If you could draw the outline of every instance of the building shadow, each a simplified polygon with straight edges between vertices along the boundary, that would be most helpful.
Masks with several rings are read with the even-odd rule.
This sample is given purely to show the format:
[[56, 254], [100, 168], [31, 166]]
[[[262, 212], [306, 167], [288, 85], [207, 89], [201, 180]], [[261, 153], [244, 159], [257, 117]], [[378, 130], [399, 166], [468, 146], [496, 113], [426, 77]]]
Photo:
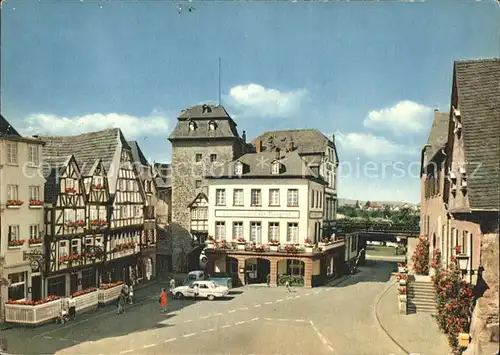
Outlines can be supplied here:
[[364, 282], [368, 282], [387, 283], [391, 278], [393, 270], [397, 270], [397, 262], [377, 260], [366, 260], [362, 266], [358, 267], [358, 271], [354, 274], [344, 281], [332, 287], [348, 287], [360, 283]]

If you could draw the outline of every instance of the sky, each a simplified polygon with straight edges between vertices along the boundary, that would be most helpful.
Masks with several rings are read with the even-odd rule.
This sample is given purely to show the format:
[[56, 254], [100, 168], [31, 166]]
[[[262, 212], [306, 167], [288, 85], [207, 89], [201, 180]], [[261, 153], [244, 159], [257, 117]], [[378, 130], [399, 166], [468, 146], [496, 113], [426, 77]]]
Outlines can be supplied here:
[[435, 108], [445, 112], [449, 108], [454, 60], [500, 57], [500, 5], [495, 0], [431, 0], [424, 2], [367, 1], [363, 2], [334, 1], [326, 2], [205, 1], [181, 2], [154, 0], [116, 1], [64, 0], [3, 0], [1, 16], [1, 112], [23, 135], [44, 134], [69, 135], [115, 127], [121, 128], [127, 139], [136, 139], [149, 161], [169, 162], [171, 149], [168, 136], [174, 127], [181, 110], [193, 105], [218, 102], [218, 58], [221, 58], [221, 102], [250, 140], [267, 130], [315, 128], [330, 136], [334, 135], [340, 161], [338, 180], [338, 197], [351, 199], [420, 202], [419, 177], [420, 152], [427, 139]]

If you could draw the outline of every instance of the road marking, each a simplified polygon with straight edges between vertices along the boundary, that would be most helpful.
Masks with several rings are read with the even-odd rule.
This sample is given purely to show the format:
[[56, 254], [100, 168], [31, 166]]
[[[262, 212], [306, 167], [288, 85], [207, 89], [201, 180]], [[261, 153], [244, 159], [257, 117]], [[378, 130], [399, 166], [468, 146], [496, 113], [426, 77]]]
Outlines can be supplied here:
[[48, 336], [44, 336], [45, 339], [52, 339], [52, 337]]
[[65, 338], [61, 338], [58, 340], [63, 341], [67, 341], [69, 340]]
[[237, 311], [235, 310], [229, 310], [228, 313], [234, 313]]
[[228, 325], [224, 325], [220, 328], [227, 328], [231, 326], [230, 324], [226, 324]]
[[259, 319], [259, 317], [255, 317], [257, 318], [253, 318], [252, 321], [260, 320]]
[[272, 318], [263, 318], [268, 321], [272, 321], [274, 319]]
[[125, 354], [133, 351], [133, 349], [128, 349], [130, 350], [121, 351], [120, 354]]
[[269, 305], [273, 303], [274, 302], [265, 302], [266, 305]]
[[185, 338], [190, 337], [195, 335], [197, 333], [192, 333], [188, 334], [182, 336]]
[[314, 324], [313, 321], [310, 321], [310, 323], [314, 328]]
[[177, 338], [173, 338], [165, 340], [165, 343], [171, 342], [177, 340]]
[[193, 321], [191, 320], [188, 320], [184, 321], [184, 323], [189, 323]]
[[305, 320], [301, 319], [297, 319], [294, 321], [299, 322], [305, 322]]
[[238, 325], [243, 324], [246, 322], [244, 321], [239, 321], [241, 322], [236, 322], [235, 325]]
[[334, 350], [329, 344], [328, 346], [329, 349], [333, 354]]
[[202, 316], [204, 317], [200, 317], [200, 319], [207, 319], [211, 316]]
[[241, 308], [239, 309], [241, 310], [248, 310], [248, 307], [243, 307]]
[[257, 308], [262, 306], [259, 304], [255, 305], [252, 307]]
[[325, 290], [327, 292], [331, 290], [331, 288], [329, 288]]
[[318, 291], [314, 293], [317, 295], [321, 293]]
[[309, 296], [310, 294], [311, 293], [307, 293], [303, 296]]
[[287, 297], [287, 300], [289, 300], [293, 299], [293, 297]]
[[216, 313], [216, 314], [213, 315], [215, 316], [221, 316], [224, 314], [220, 313]]
[[151, 344], [143, 346], [143, 349], [153, 347], [157, 345], [158, 344]]
[[278, 319], [278, 321], [288, 321], [288, 319]]
[[207, 329], [202, 331], [203, 333], [210, 332], [214, 331], [216, 329], [212, 328], [211, 329]]
[[295, 295], [295, 299], [297, 299], [301, 297], [300, 295], [296, 296]]
[[284, 299], [279, 299], [275, 302], [282, 302], [283, 300]]

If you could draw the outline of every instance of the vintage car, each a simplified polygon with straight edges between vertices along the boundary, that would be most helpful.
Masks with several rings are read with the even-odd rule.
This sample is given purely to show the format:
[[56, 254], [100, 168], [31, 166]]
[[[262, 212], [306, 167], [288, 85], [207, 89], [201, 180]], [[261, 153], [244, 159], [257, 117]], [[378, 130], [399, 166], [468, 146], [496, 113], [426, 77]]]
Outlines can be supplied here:
[[180, 286], [175, 288], [170, 291], [176, 298], [189, 298], [194, 297], [195, 285], [199, 286], [198, 287], [198, 293], [197, 297], [203, 298], [207, 298], [209, 300], [213, 300], [216, 298], [222, 298], [227, 296], [229, 292], [229, 288], [225, 286], [221, 286], [212, 281], [208, 280], [209, 281], [196, 281], [192, 283], [188, 286]]

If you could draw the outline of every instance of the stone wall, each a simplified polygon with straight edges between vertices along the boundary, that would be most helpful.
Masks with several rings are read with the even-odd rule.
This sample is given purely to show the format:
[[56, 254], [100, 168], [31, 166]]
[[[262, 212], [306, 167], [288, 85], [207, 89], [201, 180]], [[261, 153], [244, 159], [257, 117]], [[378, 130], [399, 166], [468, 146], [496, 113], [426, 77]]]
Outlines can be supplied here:
[[467, 350], [464, 354], [471, 355], [494, 354], [498, 352], [499, 342], [499, 249], [499, 232], [486, 234], [482, 235], [481, 252], [481, 258], [480, 262], [484, 269], [482, 276], [487, 286], [487, 288], [482, 297], [478, 299], [473, 313], [470, 334], [472, 341]]
[[[192, 240], [190, 234], [190, 211], [189, 206], [200, 192], [206, 192], [206, 181], [203, 176], [220, 174], [225, 163], [232, 161], [235, 157], [235, 141], [218, 141], [198, 140], [200, 141], [182, 142], [173, 142], [172, 147], [172, 214], [173, 260], [174, 270], [179, 271], [179, 256], [189, 252]], [[197, 163], [195, 160], [196, 154], [202, 154], [202, 161]], [[217, 162], [211, 162], [210, 159], [211, 154], [217, 154]], [[202, 186], [197, 189], [196, 180], [201, 180]]]

